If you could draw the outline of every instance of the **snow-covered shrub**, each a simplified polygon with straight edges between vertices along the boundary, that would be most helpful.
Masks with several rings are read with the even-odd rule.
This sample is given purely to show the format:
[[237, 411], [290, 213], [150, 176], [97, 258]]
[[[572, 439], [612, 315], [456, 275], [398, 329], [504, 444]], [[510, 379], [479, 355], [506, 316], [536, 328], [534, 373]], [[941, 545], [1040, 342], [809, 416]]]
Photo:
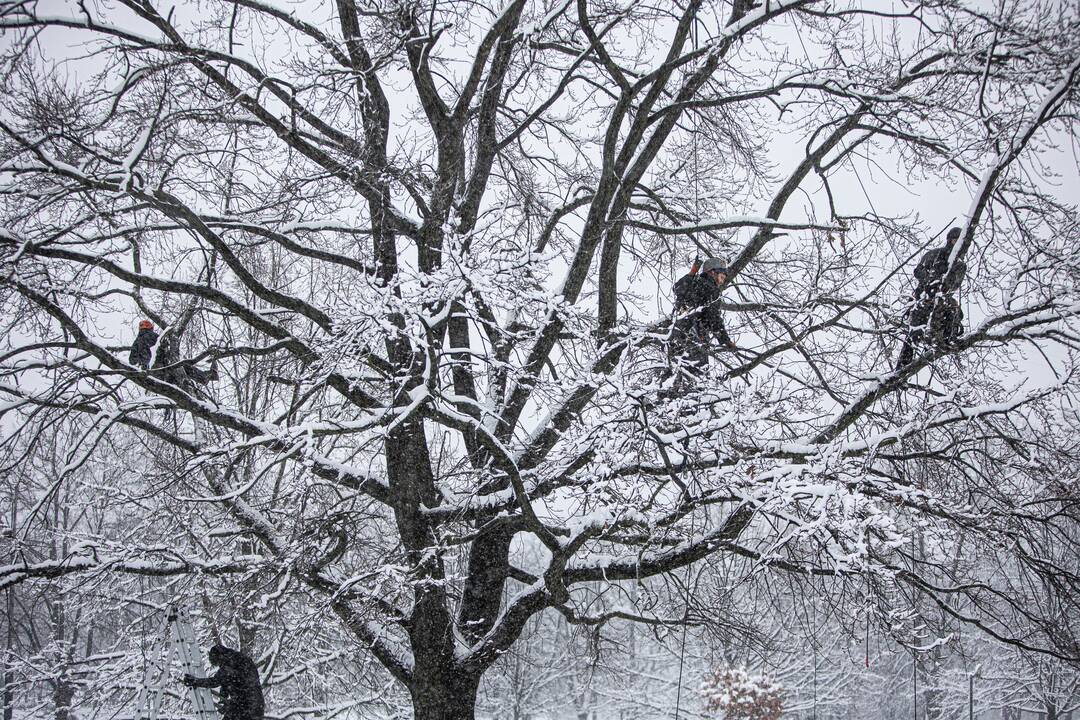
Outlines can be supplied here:
[[743, 668], [728, 667], [717, 671], [703, 682], [700, 691], [708, 710], [719, 712], [724, 720], [779, 720], [783, 710], [782, 689], [769, 678], [761, 675], [752, 675]]

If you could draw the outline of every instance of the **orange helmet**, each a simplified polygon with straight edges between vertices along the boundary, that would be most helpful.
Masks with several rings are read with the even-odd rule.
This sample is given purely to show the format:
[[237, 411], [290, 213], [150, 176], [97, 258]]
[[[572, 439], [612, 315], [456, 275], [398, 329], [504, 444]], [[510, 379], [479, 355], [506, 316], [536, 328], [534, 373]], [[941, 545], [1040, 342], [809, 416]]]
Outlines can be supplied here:
[[138, 327], [140, 330], [147, 329], [153, 329], [153, 325], [151, 321], [143, 319], [138, 323]]

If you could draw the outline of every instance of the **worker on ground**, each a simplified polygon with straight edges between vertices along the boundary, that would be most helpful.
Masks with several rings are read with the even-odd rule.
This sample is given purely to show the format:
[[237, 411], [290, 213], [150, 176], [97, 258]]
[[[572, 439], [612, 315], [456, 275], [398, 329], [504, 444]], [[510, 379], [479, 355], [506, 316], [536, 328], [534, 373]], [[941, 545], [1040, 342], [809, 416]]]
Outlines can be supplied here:
[[209, 652], [209, 662], [219, 669], [212, 677], [198, 678], [189, 674], [185, 675], [182, 681], [184, 685], [193, 688], [220, 688], [221, 700], [219, 706], [222, 720], [264, 720], [264, 702], [258, 670], [254, 662], [248, 655], [221, 645], [214, 645]]
[[948, 347], [959, 337], [962, 331], [962, 311], [954, 295], [958, 291], [966, 270], [966, 263], [958, 257], [950, 264], [955, 246], [961, 235], [960, 228], [953, 228], [948, 231], [945, 245], [926, 252], [913, 272], [917, 285], [907, 317], [908, 334], [900, 353], [897, 369], [901, 369], [913, 360], [916, 349], [927, 342], [928, 337], [931, 344]]
[[153, 356], [152, 350], [159, 337], [155, 330], [152, 322], [144, 319], [138, 323], [138, 333], [130, 351], [128, 360], [129, 364], [139, 367], [146, 371], [149, 367]]
[[696, 259], [688, 273], [674, 284], [675, 306], [675, 320], [670, 343], [670, 356], [680, 380], [689, 376], [696, 378], [703, 374], [708, 367], [709, 353], [714, 337], [723, 347], [734, 348], [734, 344], [727, 334], [719, 304], [723, 286], [727, 281], [728, 269], [720, 259], [708, 258], [700, 266]]

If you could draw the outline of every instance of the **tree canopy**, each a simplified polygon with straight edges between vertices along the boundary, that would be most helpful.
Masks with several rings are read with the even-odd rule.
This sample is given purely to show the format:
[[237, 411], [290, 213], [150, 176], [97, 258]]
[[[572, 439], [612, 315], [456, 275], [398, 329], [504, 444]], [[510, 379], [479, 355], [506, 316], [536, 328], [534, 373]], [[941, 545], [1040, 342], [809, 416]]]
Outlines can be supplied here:
[[[557, 611], [571, 624], [726, 622], [719, 608], [684, 590], [680, 603], [653, 603], [628, 589], [714, 563], [734, 563], [739, 575], [833, 600], [850, 618], [914, 646], [968, 627], [1022, 651], [1068, 663], [1080, 661], [1076, 411], [1080, 252], [1075, 186], [1080, 31], [1076, 3], [861, 2], [800, 0], [643, 2], [576, 0], [313, 2], [210, 0], [175, 6], [153, 0], [53, 3], [0, 2], [4, 90], [0, 115], [0, 290], [4, 298], [0, 415], [7, 469], [21, 467], [59, 422], [70, 429], [45, 482], [22, 505], [12, 537], [24, 537], [59, 497], [84, 509], [82, 519], [53, 525], [64, 551], [36, 552], [14, 540], [0, 586], [58, 581], [93, 596], [93, 582], [151, 580], [159, 591], [194, 602], [206, 586], [232, 588], [256, 609], [282, 603], [337, 627], [356, 656], [372, 657], [409, 692], [416, 718], [472, 718], [480, 679], [540, 612]], [[736, 349], [716, 348], [708, 372], [682, 393], [663, 392], [673, 284], [694, 255], [723, 257], [730, 267], [721, 307]], [[953, 225], [961, 230], [963, 333], [954, 344], [921, 346], [910, 364], [895, 368], [915, 262]], [[162, 336], [149, 370], [127, 362], [137, 320], [148, 318]], [[111, 484], [110, 462], [139, 470]], [[194, 382], [192, 373], [212, 367], [219, 379]]]

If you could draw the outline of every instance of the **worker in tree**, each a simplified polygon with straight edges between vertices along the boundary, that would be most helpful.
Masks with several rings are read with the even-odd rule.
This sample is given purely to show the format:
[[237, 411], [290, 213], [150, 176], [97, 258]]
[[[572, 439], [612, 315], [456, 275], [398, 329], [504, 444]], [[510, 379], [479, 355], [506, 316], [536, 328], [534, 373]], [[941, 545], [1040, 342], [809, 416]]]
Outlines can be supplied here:
[[966, 270], [966, 264], [958, 255], [953, 261], [953, 253], [961, 234], [960, 228], [953, 228], [948, 231], [945, 245], [926, 252], [913, 272], [917, 285], [907, 317], [908, 334], [900, 353], [897, 369], [903, 368], [913, 360], [916, 349], [927, 342], [936, 346], [950, 347], [962, 332], [963, 313], [954, 294], [958, 291]]
[[221, 720], [264, 720], [264, 702], [258, 670], [254, 662], [248, 655], [221, 645], [214, 645], [209, 652], [209, 662], [219, 669], [212, 677], [198, 678], [189, 674], [185, 675], [182, 681], [184, 685], [194, 688], [220, 688], [221, 700], [219, 707], [221, 714]]
[[675, 320], [670, 343], [670, 354], [680, 378], [685, 378], [687, 373], [694, 377], [700, 376], [707, 369], [710, 349], [714, 336], [724, 347], [735, 348], [734, 344], [726, 332], [721, 311], [718, 305], [723, 287], [728, 278], [728, 269], [720, 259], [708, 258], [701, 264], [696, 258], [689, 272], [674, 284], [675, 306]]
[[[157, 377], [180, 387], [189, 392], [194, 392], [196, 384], [204, 385], [218, 379], [216, 364], [212, 363], [209, 370], [203, 370], [191, 361], [181, 361], [179, 337], [173, 328], [167, 329], [161, 337], [156, 331], [151, 321], [143, 320], [138, 323], [139, 330], [129, 354], [129, 363], [145, 370], [150, 369], [152, 363], [154, 373]], [[154, 349], [160, 338], [161, 341], [155, 356]]]
[[155, 331], [152, 322], [144, 319], [138, 323], [138, 333], [130, 351], [128, 360], [129, 364], [139, 367], [145, 370], [149, 368], [153, 354], [152, 350], [159, 337]]

